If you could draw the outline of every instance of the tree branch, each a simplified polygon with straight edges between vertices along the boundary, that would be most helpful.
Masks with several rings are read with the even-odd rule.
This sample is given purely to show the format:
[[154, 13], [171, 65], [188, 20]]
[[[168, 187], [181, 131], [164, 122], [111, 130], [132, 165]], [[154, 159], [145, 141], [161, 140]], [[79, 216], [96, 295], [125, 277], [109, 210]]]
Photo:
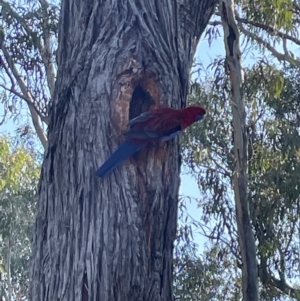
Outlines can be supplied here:
[[283, 54], [279, 52], [267, 42], [258, 36], [256, 34], [252, 33], [243, 26], [241, 22], [238, 22], [239, 28], [242, 33], [252, 39], [256, 41], [258, 44], [262, 45], [271, 52], [274, 57], [275, 57], [280, 61], [286, 61], [290, 63], [291, 65], [296, 66], [299, 68], [300, 68], [300, 61], [296, 60], [291, 56], [287, 53]]
[[298, 13], [300, 11], [300, 7], [297, 2], [298, 1], [293, 1], [293, 5], [294, 7], [297, 11]]
[[[273, 27], [259, 23], [247, 20], [248, 19], [240, 18], [236, 12], [235, 14], [238, 24], [239, 30], [246, 36], [257, 42], [259, 45], [263, 45], [272, 55], [280, 61], [288, 61], [291, 65], [295, 66], [300, 67], [300, 62], [292, 57], [289, 53], [286, 46], [286, 40], [289, 40], [293, 42], [298, 45], [300, 45], [300, 40], [299, 40], [292, 36], [281, 32], [274, 29]], [[251, 32], [251, 31], [246, 29], [243, 24], [254, 26], [262, 29], [266, 31], [273, 36], [277, 36], [282, 37], [284, 50], [284, 54], [278, 52], [275, 48], [271, 46], [271, 44], [260, 37], [256, 34]], [[223, 24], [219, 21], [212, 21], [208, 23], [212, 26], [217, 26]], [[220, 16], [219, 12], [214, 14]]]
[[[237, 259], [237, 260], [241, 260], [241, 259], [237, 251], [238, 250], [235, 250], [232, 243], [224, 238], [220, 236], [217, 236], [212, 234], [212, 230], [207, 226], [202, 224], [201, 223], [196, 221], [188, 214], [190, 218], [194, 220], [194, 222], [197, 222], [202, 231], [201, 230], [200, 234], [209, 239], [218, 241], [219, 240], [225, 244], [230, 250], [232, 253]], [[205, 229], [206, 227], [210, 233], [210, 234], [207, 233]]]
[[18, 97], [22, 99], [27, 102], [28, 102], [28, 100], [23, 94], [18, 92], [13, 86], [13, 84], [11, 88], [9, 88], [2, 84], [0, 84], [0, 87], [9, 92], [12, 93]]
[[[48, 19], [44, 22], [46, 26], [43, 26], [43, 31], [42, 35], [44, 43], [44, 47], [42, 47], [40, 39], [39, 38], [38, 48], [41, 54], [42, 60], [44, 64], [46, 72], [47, 81], [50, 93], [51, 99], [52, 99], [54, 92], [55, 83], [56, 77], [55, 67], [53, 62], [51, 60], [51, 36], [48, 28], [45, 27], [49, 26], [49, 24]], [[47, 1], [43, 0], [39, 0], [40, 4], [43, 9], [43, 11], [47, 11], [49, 7], [49, 3]]]
[[263, 270], [263, 268], [260, 264], [258, 267], [258, 274], [263, 284], [266, 285], [270, 286], [271, 285], [279, 291], [296, 300], [300, 300], [300, 289], [296, 289], [292, 287], [284, 280], [280, 280], [274, 277], [274, 276]]
[[[10, 55], [5, 46], [5, 45], [4, 41], [0, 41], [1, 48], [0, 48], [2, 51], [9, 68], [11, 71], [15, 79], [18, 84], [23, 95], [22, 100], [23, 98], [26, 102], [28, 106], [31, 116], [34, 127], [39, 138], [45, 150], [47, 149], [47, 138], [42, 127], [41, 120], [41, 115], [38, 111], [34, 105], [34, 101], [31, 94], [28, 90], [27, 87], [19, 73]], [[44, 119], [45, 123], [47, 123], [47, 119]]]
[[44, 45], [44, 49], [40, 46], [40, 51], [43, 63], [44, 63], [46, 74], [48, 86], [51, 98], [52, 99], [53, 98], [55, 83], [56, 78], [56, 74], [54, 66], [54, 64], [51, 60], [51, 56], [50, 39], [50, 34], [47, 32], [43, 32]]
[[236, 13], [235, 12], [236, 20], [239, 22], [259, 28], [265, 30], [267, 33], [272, 35], [273, 36], [279, 37], [283, 39], [287, 39], [295, 43], [295, 44], [300, 45], [300, 40], [288, 34], [286, 34], [280, 31], [275, 29], [271, 26], [245, 19], [246, 18], [242, 18]]
[[[23, 20], [14, 10], [8, 2], [0, 0], [0, 3], [4, 6], [9, 9], [10, 15], [18, 21], [24, 29], [26, 31], [27, 35], [31, 37], [34, 45], [39, 51], [45, 68], [46, 76], [49, 90], [51, 98], [53, 97], [55, 82], [56, 75], [54, 63], [51, 60], [51, 56], [50, 35], [49, 30], [44, 27], [42, 33], [44, 43], [42, 44], [41, 38], [36, 36], [30, 28]], [[39, 1], [45, 12], [48, 9], [49, 5], [46, 1], [42, 0]], [[48, 25], [48, 21], [46, 19], [45, 24]]]

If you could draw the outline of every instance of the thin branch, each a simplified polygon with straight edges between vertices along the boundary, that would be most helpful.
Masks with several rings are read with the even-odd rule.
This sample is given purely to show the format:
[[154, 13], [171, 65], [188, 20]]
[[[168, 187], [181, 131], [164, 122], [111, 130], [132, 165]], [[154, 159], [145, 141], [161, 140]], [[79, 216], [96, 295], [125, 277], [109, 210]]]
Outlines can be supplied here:
[[283, 47], [285, 55], [289, 55], [289, 51], [287, 47], [287, 40], [285, 39], [283, 39]]
[[41, 120], [41, 115], [35, 107], [34, 105], [34, 101], [30, 93], [27, 88], [27, 87], [19, 73], [9, 53], [5, 47], [5, 44], [3, 40], [1, 47], [2, 52], [9, 67], [11, 71], [23, 94], [24, 98], [23, 98], [26, 102], [28, 106], [32, 119], [33, 124], [35, 128], [37, 134], [45, 150], [47, 149], [47, 138], [42, 127]]
[[0, 84], [0, 87], [9, 92], [12, 93], [18, 97], [22, 99], [27, 102], [29, 101], [23, 94], [18, 92], [18, 91], [14, 89], [13, 84], [11, 88], [9, 88], [2, 84]]
[[[233, 247], [233, 244], [229, 241], [222, 237], [216, 236], [212, 234], [208, 234], [204, 228], [206, 228], [210, 231], [208, 232], [212, 232], [212, 230], [208, 227], [207, 226], [200, 223], [198, 223], [198, 224], [202, 231], [200, 232], [199, 230], [199, 234], [209, 239], [214, 240], [219, 240], [225, 244], [230, 250], [232, 253], [237, 259], [237, 260], [241, 260], [240, 256], [239, 255]], [[190, 217], [192, 218], [191, 215]]]
[[45, 0], [39, 0], [39, 2], [41, 5], [43, 7], [47, 9], [49, 7], [49, 3]]
[[3, 125], [3, 124], [5, 121], [7, 113], [7, 110], [4, 110], [4, 114], [2, 120], [0, 122], [0, 126]]
[[[264, 271], [262, 266], [260, 265], [258, 265], [258, 273], [261, 280], [265, 285], [270, 285], [270, 284], [279, 291], [296, 300], [299, 300], [300, 298], [300, 290], [298, 289], [296, 289], [290, 286], [286, 281], [280, 280], [276, 278], [272, 275], [267, 272], [269, 271]], [[268, 277], [266, 278], [270, 281], [266, 281], [266, 279], [265, 274]]]
[[[3, 67], [7, 76], [8, 76], [13, 87], [15, 86], [15, 82], [13, 76], [10, 71], [8, 67], [5, 63], [5, 61], [0, 54], [0, 63], [1, 67]], [[0, 42], [1, 44], [1, 40]]]
[[[252, 21], [244, 18], [241, 18], [237, 12], [236, 10], [235, 12], [235, 17], [237, 21], [244, 24], [253, 26], [261, 29], [264, 30], [271, 35], [274, 36], [280, 37], [280, 38], [289, 40], [293, 42], [298, 45], [300, 45], [300, 40], [288, 34], [282, 32], [269, 25], [264, 24], [257, 22]], [[222, 25], [221, 21], [213, 21], [209, 22], [209, 25], [214, 26]], [[220, 13], [217, 12], [214, 14], [220, 17]]]
[[[48, 86], [51, 98], [53, 97], [55, 82], [55, 68], [53, 62], [51, 61], [51, 57], [50, 36], [49, 31], [43, 28], [43, 33], [44, 47], [40, 37], [35, 37], [34, 33], [18, 14], [18, 13], [14, 11], [10, 4], [6, 1], [0, 0], [1, 4], [6, 6], [10, 11], [10, 15], [18, 21], [22, 26], [26, 32], [28, 36], [30, 36], [35, 46], [39, 51], [44, 65], [46, 74]], [[47, 9], [49, 5], [45, 0], [39, 0], [41, 6]]]
[[221, 173], [225, 176], [223, 177], [228, 177], [230, 180], [231, 176], [231, 175], [226, 168], [225, 168], [218, 163], [216, 159], [212, 156], [210, 156], [210, 158], [217, 167], [219, 170], [223, 170], [223, 173]]
[[54, 65], [51, 59], [50, 36], [49, 33], [44, 32], [43, 34], [44, 44], [44, 49], [41, 45], [39, 51], [40, 51], [43, 63], [44, 63], [46, 74], [48, 86], [51, 98], [52, 100], [54, 93], [54, 91], [56, 76]]
[[245, 24], [257, 27], [266, 31], [273, 36], [275, 36], [280, 37], [280, 38], [289, 40], [293, 42], [298, 45], [300, 45], [300, 40], [288, 34], [286, 34], [278, 30], [277, 30], [271, 26], [248, 20], [244, 18], [239, 17], [237, 13], [235, 15], [237, 21], [242, 23]]
[[[51, 36], [48, 29], [43, 26], [42, 36], [43, 38], [44, 43], [44, 47], [42, 47], [40, 39], [38, 40], [39, 42], [38, 48], [41, 54], [42, 60], [44, 64], [45, 67], [47, 80], [50, 93], [51, 99], [53, 98], [55, 83], [56, 75], [54, 63], [51, 60]], [[47, 11], [49, 7], [49, 3], [47, 1], [43, 0], [39, 0], [40, 4], [43, 9], [43, 11]], [[45, 24], [49, 27], [49, 24], [48, 19]]]
[[[5, 74], [9, 77], [11, 85], [11, 89], [6, 86], [2, 84], [0, 84], [0, 87], [9, 92], [12, 93], [22, 99], [28, 103], [30, 100], [23, 94], [19, 92], [15, 89], [15, 85], [16, 86], [14, 78], [10, 71], [10, 70], [3, 58], [0, 55], [0, 61], [1, 67], [3, 67], [5, 71]], [[36, 110], [42, 121], [48, 125], [49, 123], [49, 118], [45, 116], [35, 107]], [[33, 103], [32, 104], [33, 106]]]
[[212, 26], [218, 26], [222, 25], [222, 22], [220, 21], [210, 21], [208, 24]]
[[[290, 235], [288, 241], [284, 250], [285, 255], [288, 251], [289, 253], [289, 248], [293, 240], [294, 236], [292, 235]], [[291, 233], [295, 233], [295, 230], [298, 219], [298, 216], [297, 216], [293, 219], [292, 226], [290, 232]]]
[[[289, 40], [293, 42], [298, 45], [300, 45], [300, 40], [295, 38], [290, 35], [283, 33], [274, 29], [273, 27], [256, 22], [250, 21], [246, 19], [239, 17], [237, 13], [235, 13], [236, 19], [238, 22], [239, 29], [245, 36], [249, 37], [254, 40], [259, 44], [262, 45], [271, 52], [273, 56], [277, 58], [280, 61], [288, 61], [292, 65], [300, 67], [300, 62], [294, 59], [289, 53], [286, 46], [286, 40]], [[285, 53], [283, 54], [279, 52], [266, 41], [257, 35], [251, 32], [244, 27], [243, 24], [254, 26], [262, 29], [266, 31], [273, 36], [280, 36], [283, 40], [283, 45]], [[208, 23], [212, 26], [218, 26], [222, 24], [220, 21], [212, 21]], [[216, 15], [221, 16], [217, 12]]]
[[300, 11], [300, 7], [296, 1], [293, 1], [293, 5], [298, 12]]
[[15, 19], [20, 23], [27, 33], [28, 35], [32, 36], [32, 32], [30, 28], [28, 27], [26, 23], [24, 23], [22, 18], [20, 17], [18, 13], [14, 11], [9, 3], [3, 0], [0, 0], [0, 3], [2, 7], [5, 7], [5, 9], [9, 9], [10, 17], [14, 18]]
[[280, 61], [286, 61], [290, 63], [291, 65], [296, 66], [299, 68], [300, 68], [300, 61], [296, 60], [291, 56], [287, 53], [283, 54], [279, 52], [267, 42], [258, 36], [256, 34], [252, 33], [243, 26], [241, 22], [238, 22], [240, 31], [247, 36], [254, 40], [259, 44], [262, 45], [271, 52], [274, 57], [275, 57]]

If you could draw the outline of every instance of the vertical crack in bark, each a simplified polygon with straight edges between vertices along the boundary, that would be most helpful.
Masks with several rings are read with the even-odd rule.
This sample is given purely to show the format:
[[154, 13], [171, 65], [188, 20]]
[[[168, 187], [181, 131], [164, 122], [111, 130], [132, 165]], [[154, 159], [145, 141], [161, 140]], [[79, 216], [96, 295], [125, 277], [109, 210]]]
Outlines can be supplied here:
[[235, 164], [233, 178], [234, 192], [236, 207], [237, 221], [239, 241], [242, 259], [243, 296], [245, 301], [258, 301], [258, 279], [255, 242], [250, 219], [248, 192], [248, 177], [247, 146], [245, 105], [242, 91], [243, 77], [240, 59], [241, 55], [239, 45], [239, 33], [234, 15], [234, 4], [233, 0], [220, 0], [219, 6], [224, 30], [224, 40], [226, 51], [226, 59], [230, 72], [232, 95], [232, 106], [234, 134], [234, 148]]
[[89, 299], [88, 284], [87, 278], [87, 274], [85, 272], [82, 285], [82, 298], [81, 296], [82, 301], [88, 301]]

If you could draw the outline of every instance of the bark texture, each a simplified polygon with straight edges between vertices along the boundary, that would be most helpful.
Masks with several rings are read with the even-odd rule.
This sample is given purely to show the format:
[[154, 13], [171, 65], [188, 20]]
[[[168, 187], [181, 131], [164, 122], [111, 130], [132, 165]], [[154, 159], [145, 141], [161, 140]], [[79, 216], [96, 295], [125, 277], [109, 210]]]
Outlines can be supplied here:
[[242, 91], [243, 77], [243, 73], [240, 61], [241, 55], [239, 44], [239, 33], [234, 15], [234, 2], [231, 0], [220, 0], [219, 5], [224, 31], [224, 39], [226, 51], [226, 61], [229, 69], [231, 82], [232, 94], [232, 107], [233, 117], [234, 139], [234, 149], [235, 165], [233, 178], [234, 192], [235, 199], [239, 242], [242, 259], [242, 273], [243, 297], [245, 301], [258, 301], [258, 272], [257, 267], [255, 242], [250, 217], [248, 194], [248, 169], [246, 123], [246, 116], [244, 99]]
[[119, 167], [103, 181], [95, 176], [95, 171], [123, 139], [122, 134], [129, 119], [157, 104], [179, 107], [184, 106], [187, 92], [189, 73], [197, 43], [213, 12], [215, 0], [149, 0], [145, 1], [129, 0], [62, 0], [59, 38], [58, 61], [59, 67], [49, 129], [49, 148], [43, 165], [40, 185], [38, 211], [33, 240], [33, 252], [31, 276], [30, 301], [71, 300], [121, 300], [172, 300], [172, 261], [173, 243], [176, 231], [180, 160], [180, 154], [178, 140], [151, 146], [142, 151]]

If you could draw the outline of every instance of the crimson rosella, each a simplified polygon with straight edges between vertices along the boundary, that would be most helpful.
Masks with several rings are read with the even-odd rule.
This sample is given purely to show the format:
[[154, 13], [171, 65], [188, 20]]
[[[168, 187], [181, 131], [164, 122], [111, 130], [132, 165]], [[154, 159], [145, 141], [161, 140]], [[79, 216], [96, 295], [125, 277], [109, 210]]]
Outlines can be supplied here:
[[205, 109], [199, 106], [191, 106], [184, 109], [177, 109], [166, 107], [161, 107], [145, 112], [129, 121], [128, 125], [129, 129], [124, 134], [126, 139], [118, 148], [103, 164], [96, 172], [97, 176], [104, 177], [110, 173], [121, 163], [136, 152], [145, 146], [150, 142], [157, 141], [165, 141], [170, 140], [193, 123], [202, 119], [206, 112]]

